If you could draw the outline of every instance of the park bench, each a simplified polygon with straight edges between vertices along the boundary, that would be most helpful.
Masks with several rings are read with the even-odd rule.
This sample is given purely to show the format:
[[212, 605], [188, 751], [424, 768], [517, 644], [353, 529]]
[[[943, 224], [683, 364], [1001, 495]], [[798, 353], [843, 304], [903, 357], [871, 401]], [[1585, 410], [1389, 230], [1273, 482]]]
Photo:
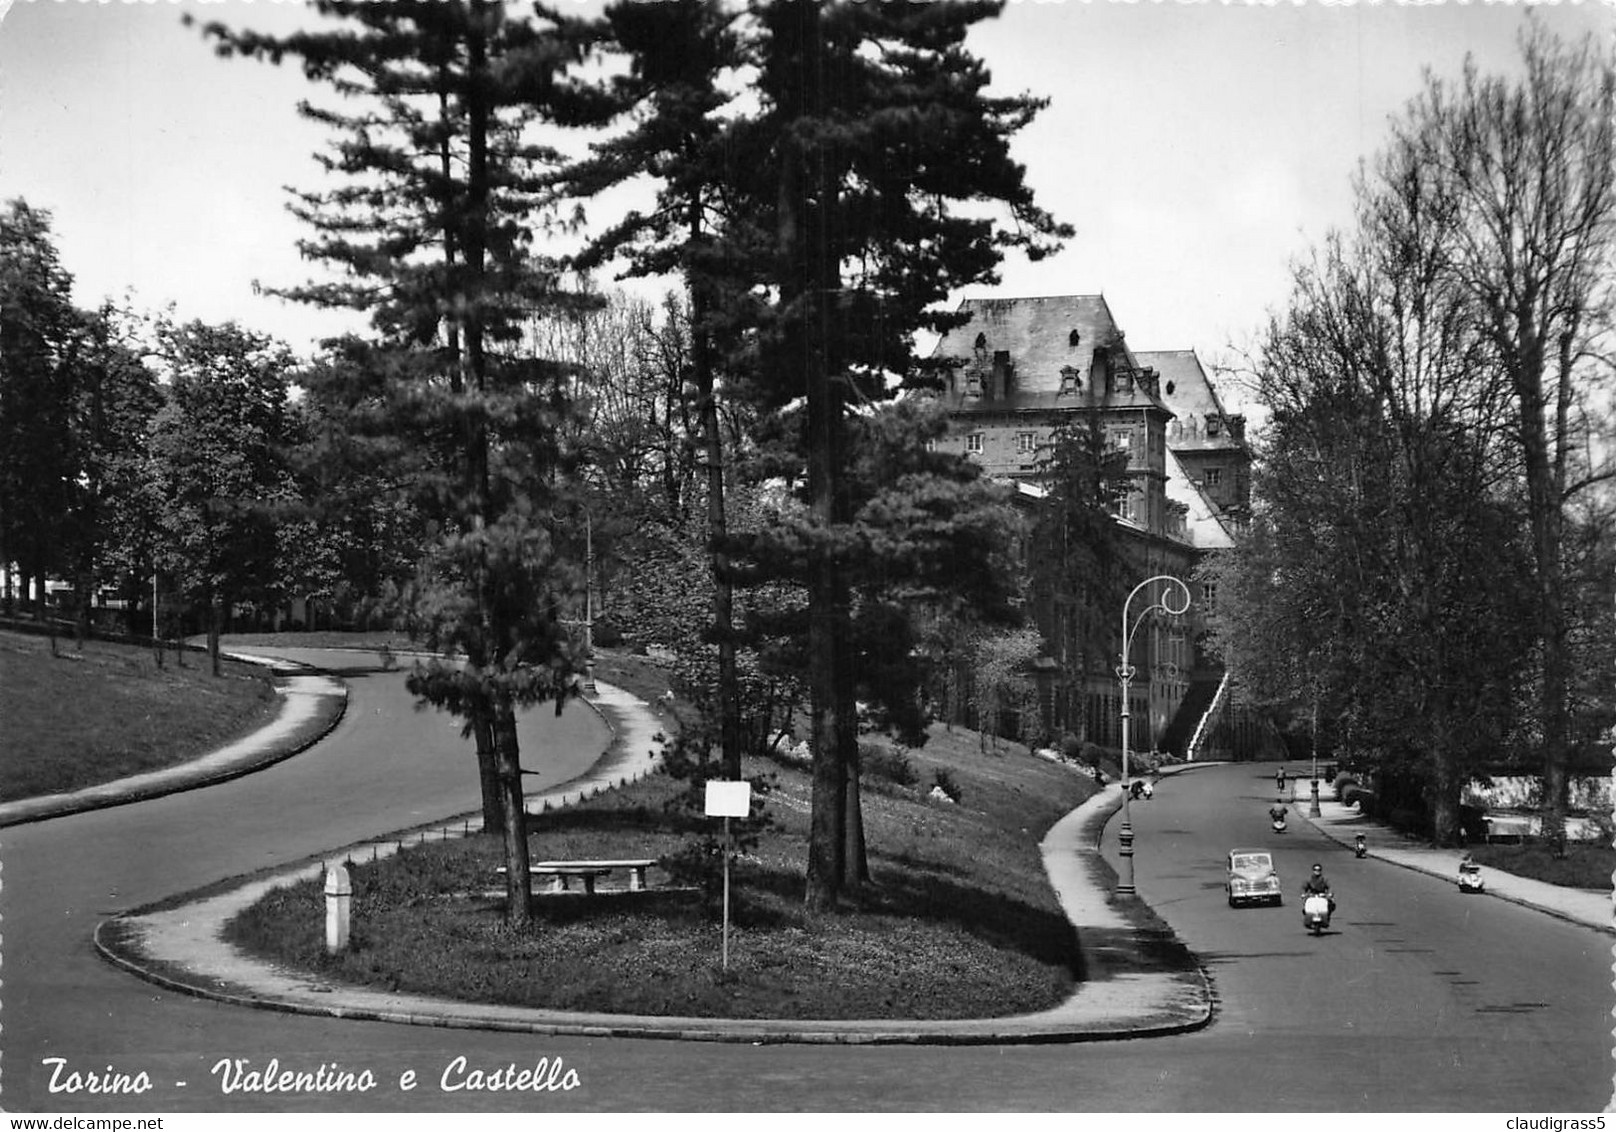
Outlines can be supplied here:
[[[594, 894], [597, 879], [622, 869], [629, 873], [629, 891], [642, 891], [647, 888], [646, 871], [656, 862], [651, 859], [624, 859], [620, 860], [545, 861], [530, 865], [530, 875], [552, 877], [551, 893], [569, 891], [569, 881], [576, 878], [582, 881], [587, 894]], [[497, 871], [503, 874], [506, 870], [501, 866]]]

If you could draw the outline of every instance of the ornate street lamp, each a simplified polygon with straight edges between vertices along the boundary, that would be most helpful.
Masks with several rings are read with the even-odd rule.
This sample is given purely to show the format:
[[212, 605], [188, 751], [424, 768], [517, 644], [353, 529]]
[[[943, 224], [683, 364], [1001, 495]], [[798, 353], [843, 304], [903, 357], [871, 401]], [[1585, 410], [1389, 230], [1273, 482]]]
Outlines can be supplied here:
[[[1135, 894], [1133, 862], [1134, 833], [1131, 825], [1129, 757], [1130, 737], [1130, 685], [1136, 671], [1129, 661], [1131, 642], [1138, 627], [1149, 614], [1160, 611], [1176, 617], [1185, 613], [1190, 605], [1190, 596], [1187, 586], [1178, 578], [1168, 575], [1159, 575], [1142, 582], [1131, 591], [1124, 604], [1121, 623], [1122, 630], [1120, 663], [1116, 670], [1122, 689], [1121, 719], [1122, 757], [1123, 820], [1119, 833], [1121, 866], [1116, 892], [1120, 895]], [[1160, 596], [1143, 610], [1130, 623], [1129, 610], [1132, 600], [1143, 590], [1156, 583], [1164, 583]], [[1173, 596], [1181, 595], [1181, 604], [1172, 605]]]
[[592, 545], [592, 518], [587, 508], [585, 512], [586, 526], [586, 613], [584, 622], [585, 636], [585, 668], [584, 691], [593, 696], [597, 691], [594, 674], [595, 658], [593, 639], [593, 580], [594, 562]]

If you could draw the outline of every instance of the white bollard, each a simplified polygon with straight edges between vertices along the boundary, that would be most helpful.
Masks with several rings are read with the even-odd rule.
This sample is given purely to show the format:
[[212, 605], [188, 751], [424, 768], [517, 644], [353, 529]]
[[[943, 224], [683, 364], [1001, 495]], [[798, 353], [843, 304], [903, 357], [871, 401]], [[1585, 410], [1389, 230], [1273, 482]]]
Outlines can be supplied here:
[[348, 872], [344, 865], [338, 864], [328, 867], [325, 884], [326, 906], [326, 948], [329, 953], [335, 953], [345, 950], [349, 945], [352, 887]]

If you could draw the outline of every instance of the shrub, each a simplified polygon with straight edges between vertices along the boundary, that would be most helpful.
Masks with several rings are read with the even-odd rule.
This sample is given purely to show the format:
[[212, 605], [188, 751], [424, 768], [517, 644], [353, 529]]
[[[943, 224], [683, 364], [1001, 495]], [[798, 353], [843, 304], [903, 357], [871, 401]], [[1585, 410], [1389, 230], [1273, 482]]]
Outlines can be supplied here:
[[1346, 773], [1342, 773], [1334, 777], [1333, 786], [1336, 797], [1345, 804], [1350, 804], [1344, 793], [1351, 788], [1361, 788], [1359, 781], [1356, 777]]
[[1061, 738], [1059, 750], [1064, 759], [1071, 762], [1087, 762], [1085, 749], [1086, 744], [1074, 734], [1068, 732]]
[[915, 786], [920, 780], [910, 759], [900, 750], [883, 744], [859, 743], [860, 772], [870, 779], [886, 781], [898, 786]]
[[1374, 817], [1377, 810], [1378, 800], [1372, 791], [1360, 788], [1354, 797], [1361, 815], [1366, 818]]
[[955, 803], [960, 803], [962, 796], [961, 789], [948, 770], [944, 768], [937, 768], [934, 773], [934, 785], [941, 790]]

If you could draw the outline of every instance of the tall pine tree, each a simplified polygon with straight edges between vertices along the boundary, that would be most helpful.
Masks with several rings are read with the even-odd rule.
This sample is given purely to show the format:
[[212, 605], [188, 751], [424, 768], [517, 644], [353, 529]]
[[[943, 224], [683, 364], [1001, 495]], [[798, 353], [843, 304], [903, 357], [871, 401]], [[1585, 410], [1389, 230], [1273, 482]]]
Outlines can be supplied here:
[[[860, 870], [847, 848], [857, 845], [857, 739], [853, 580], [849, 555], [856, 550], [846, 422], [850, 408], [889, 397], [898, 382], [918, 377], [914, 332], [944, 329], [957, 317], [937, 310], [952, 289], [996, 280], [995, 267], [1010, 247], [1040, 257], [1068, 232], [1035, 204], [1021, 166], [1009, 156], [1010, 139], [1043, 105], [1032, 97], [991, 97], [988, 70], [964, 46], [969, 28], [1002, 10], [994, 0], [870, 4], [775, 0], [756, 3], [758, 84], [763, 109], [737, 137], [769, 140], [769, 174], [759, 208], [772, 206], [775, 236], [770, 276], [775, 301], [765, 343], [762, 398], [778, 406], [803, 398], [807, 415], [799, 443], [805, 465], [811, 536], [806, 546], [811, 740], [815, 755], [807, 903], [830, 908]], [[1007, 208], [1010, 223], [1002, 225], [981, 206]]]
[[443, 659], [418, 665], [409, 685], [422, 698], [463, 718], [478, 741], [487, 816], [504, 829], [509, 922], [519, 927], [530, 920], [530, 886], [516, 718], [518, 708], [565, 699], [579, 665], [559, 616], [582, 582], [553, 537], [568, 454], [558, 440], [568, 406], [565, 373], [517, 350], [522, 321], [573, 301], [557, 286], [558, 272], [532, 249], [532, 224], [547, 217], [545, 178], [560, 159], [554, 150], [531, 142], [532, 127], [592, 121], [602, 105], [593, 88], [568, 76], [588, 53], [593, 30], [542, 6], [526, 19], [496, 0], [315, 0], [315, 10], [342, 22], [339, 29], [272, 37], [209, 26], [222, 51], [266, 59], [299, 58], [308, 76], [361, 103], [349, 115], [305, 105], [302, 113], [333, 128], [339, 139], [323, 162], [343, 183], [329, 192], [300, 194], [294, 210], [316, 230], [304, 254], [344, 270], [343, 278], [290, 292], [303, 301], [369, 310], [375, 330], [366, 376], [379, 379], [382, 430], [411, 437], [441, 457], [418, 482], [442, 529], [412, 592], [415, 625]]

